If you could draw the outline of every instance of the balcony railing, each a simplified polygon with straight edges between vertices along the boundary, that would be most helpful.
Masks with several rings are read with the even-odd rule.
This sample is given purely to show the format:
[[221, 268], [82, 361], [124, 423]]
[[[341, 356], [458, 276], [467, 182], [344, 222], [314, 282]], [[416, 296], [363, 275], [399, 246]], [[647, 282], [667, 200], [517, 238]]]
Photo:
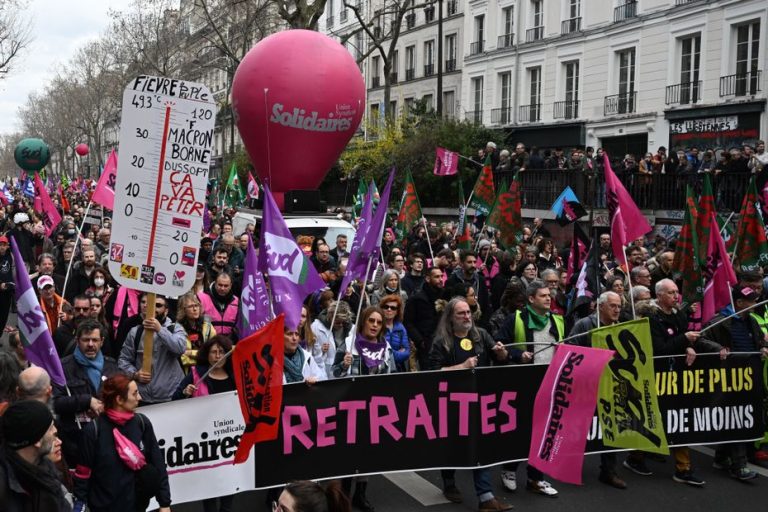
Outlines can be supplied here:
[[569, 101], [559, 101], [554, 103], [554, 111], [553, 118], [558, 119], [574, 119], [578, 118], [579, 114], [579, 100], [571, 100]]
[[606, 116], [611, 115], [633, 113], [636, 111], [637, 90], [629, 93], [607, 96], [604, 98], [604, 115]]
[[379, 87], [381, 84], [380, 76], [373, 76], [371, 79], [371, 87], [374, 88]]
[[334, 17], [332, 16], [328, 16], [326, 19], [326, 27], [329, 28], [333, 27], [334, 25]]
[[544, 26], [539, 26], [526, 30], [526, 42], [531, 42], [543, 39], [544, 35]]
[[[522, 208], [527, 209], [548, 210], [566, 186], [570, 186], [588, 210], [591, 205], [605, 205], [604, 181], [601, 173], [584, 173], [580, 171], [528, 169], [519, 174]], [[668, 173], [648, 175], [624, 172], [621, 163], [624, 153], [611, 162], [617, 176], [641, 210], [661, 210], [682, 211], [685, 204], [686, 184], [692, 179], [699, 180], [692, 176]], [[738, 212], [751, 176], [749, 173], [733, 173], [723, 172], [713, 179], [715, 207], [727, 217], [730, 212]], [[322, 195], [329, 205], [342, 205], [349, 201], [346, 183], [338, 180], [325, 180], [321, 188]], [[455, 209], [455, 192], [437, 187], [428, 199], [422, 198], [422, 207], [450, 207]], [[509, 171], [498, 172], [497, 183], [505, 179], [511, 181], [513, 173]], [[452, 114], [446, 110], [443, 116], [448, 117]], [[424, 195], [430, 194], [424, 190]]]
[[393, 85], [398, 83], [398, 74], [397, 72], [394, 72], [390, 73], [390, 83], [393, 84]]
[[415, 77], [415, 68], [410, 68], [405, 70], [405, 80], [408, 81], [413, 80]]
[[467, 111], [465, 114], [465, 119], [472, 122], [477, 123], [482, 123], [483, 119], [483, 110], [476, 110], [474, 111]]
[[519, 113], [518, 117], [520, 122], [536, 122], [540, 121], [541, 104], [532, 104], [530, 105], [523, 105], [519, 106]]
[[413, 29], [415, 26], [416, 17], [413, 13], [405, 16], [406, 26], [407, 29]]
[[424, 75], [425, 77], [432, 76], [434, 73], [434, 64], [425, 64], [424, 67]]
[[512, 123], [512, 107], [507, 107], [505, 108], [497, 108], [491, 110], [491, 123], [504, 125]]
[[447, 3], [447, 16], [451, 16], [456, 14], [457, 13], [458, 5], [458, 0], [452, 0], [448, 2]]
[[347, 21], [348, 17], [348, 13], [346, 8], [340, 11], [340, 21], [341, 23], [345, 23]]
[[508, 33], [510, 34], [505, 34], [498, 37], [497, 46], [498, 49], [504, 48], [508, 48], [513, 46], [515, 41], [514, 38], [514, 33]]
[[720, 78], [720, 96], [742, 96], [753, 95], [761, 91], [760, 85], [761, 77], [761, 70], [750, 72], [725, 76]]
[[429, 23], [435, 20], [435, 9], [434, 5], [430, 5], [424, 8], [425, 20], [426, 23]]
[[637, 1], [631, 1], [619, 6], [614, 9], [614, 22], [618, 22], [624, 20], [636, 17], [637, 15]]
[[577, 17], [562, 21], [561, 26], [561, 34], [568, 34], [580, 31], [581, 29], [581, 23], [582, 17]]
[[693, 82], [688, 82], [667, 86], [666, 89], [665, 101], [667, 105], [674, 104], [680, 104], [684, 105], [697, 103], [701, 98], [702, 86], [702, 81], [695, 81]]
[[456, 59], [450, 59], [445, 61], [445, 72], [452, 72], [456, 70]]
[[675, 5], [684, 5], [686, 4], [695, 2], [701, 0], [676, 0]]
[[476, 41], [471, 43], [470, 46], [470, 55], [476, 55], [482, 53], [484, 49], [484, 42], [485, 41], [481, 40], [480, 41]]

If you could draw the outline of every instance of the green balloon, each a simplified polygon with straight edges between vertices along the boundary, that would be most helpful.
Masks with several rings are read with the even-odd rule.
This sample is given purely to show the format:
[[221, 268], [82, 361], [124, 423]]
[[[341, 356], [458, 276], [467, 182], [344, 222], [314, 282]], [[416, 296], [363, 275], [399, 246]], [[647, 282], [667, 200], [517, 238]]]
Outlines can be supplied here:
[[14, 157], [18, 166], [27, 171], [39, 171], [49, 162], [50, 156], [49, 146], [43, 140], [35, 138], [30, 138], [20, 141], [17, 145], [14, 152]]

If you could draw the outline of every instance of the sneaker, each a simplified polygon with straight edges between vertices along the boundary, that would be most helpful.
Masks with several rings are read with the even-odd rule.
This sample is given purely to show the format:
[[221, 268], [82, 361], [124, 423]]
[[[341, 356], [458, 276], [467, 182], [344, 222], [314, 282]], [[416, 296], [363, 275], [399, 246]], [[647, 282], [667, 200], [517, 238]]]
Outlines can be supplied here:
[[501, 477], [502, 483], [505, 489], [512, 492], [516, 491], [517, 487], [516, 476], [516, 472], [512, 471], [501, 471]]
[[742, 481], [746, 481], [751, 480], [757, 478], [758, 474], [755, 472], [745, 467], [740, 468], [736, 469], [730, 471], [730, 476], [738, 480]]
[[673, 478], [675, 482], [687, 484], [693, 486], [703, 486], [706, 482], [694, 475], [692, 471], [688, 470], [683, 472], [678, 471], [674, 473]]
[[721, 470], [728, 470], [731, 466], [731, 460], [730, 458], [726, 458], [724, 459], [714, 459], [712, 466], [714, 469]]
[[454, 485], [448, 485], [444, 487], [443, 494], [446, 499], [453, 503], [462, 503], [463, 501], [462, 495], [459, 489]]
[[636, 459], [628, 458], [623, 461], [623, 466], [628, 469], [639, 475], [644, 476], [651, 476], [653, 473], [646, 465], [642, 459]]
[[627, 488], [626, 482], [620, 478], [614, 473], [600, 473], [599, 477], [599, 481], [614, 488], [623, 490]]
[[479, 506], [479, 512], [499, 512], [511, 510], [514, 508], [513, 505], [500, 502], [495, 497], [491, 499], [480, 503]]
[[558, 496], [558, 491], [552, 487], [550, 483], [544, 480], [538, 481], [531, 480], [529, 479], [526, 486], [527, 490], [541, 495], [554, 498]]

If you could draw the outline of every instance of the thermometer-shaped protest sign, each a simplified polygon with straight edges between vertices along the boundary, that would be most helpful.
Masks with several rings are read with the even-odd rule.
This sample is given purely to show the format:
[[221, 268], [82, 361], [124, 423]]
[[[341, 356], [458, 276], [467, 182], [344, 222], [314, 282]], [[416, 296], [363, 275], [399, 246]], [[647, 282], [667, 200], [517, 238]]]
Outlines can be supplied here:
[[[212, 151], [216, 105], [206, 85], [175, 79], [150, 76], [139, 76], [127, 85], [123, 97], [112, 233], [109, 251], [109, 268], [116, 281], [122, 286], [150, 293], [151, 311], [146, 312], [148, 317], [154, 316], [154, 294], [178, 296], [189, 290], [194, 283]], [[145, 344], [145, 359], [152, 353]]]

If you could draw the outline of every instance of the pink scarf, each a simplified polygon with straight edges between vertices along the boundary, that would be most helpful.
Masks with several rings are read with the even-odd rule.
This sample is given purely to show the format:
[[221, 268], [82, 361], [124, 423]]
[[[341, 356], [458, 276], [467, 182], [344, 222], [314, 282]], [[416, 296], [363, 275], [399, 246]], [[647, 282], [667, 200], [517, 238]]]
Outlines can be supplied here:
[[[121, 433], [117, 428], [113, 428], [113, 435], [115, 443], [115, 447], [120, 458], [127, 467], [133, 471], [137, 471], [146, 465], [146, 460], [143, 454], [135, 444]], [[125, 424], [134, 417], [134, 413], [118, 411], [111, 409], [107, 409], [106, 414], [110, 421], [121, 426]]]

